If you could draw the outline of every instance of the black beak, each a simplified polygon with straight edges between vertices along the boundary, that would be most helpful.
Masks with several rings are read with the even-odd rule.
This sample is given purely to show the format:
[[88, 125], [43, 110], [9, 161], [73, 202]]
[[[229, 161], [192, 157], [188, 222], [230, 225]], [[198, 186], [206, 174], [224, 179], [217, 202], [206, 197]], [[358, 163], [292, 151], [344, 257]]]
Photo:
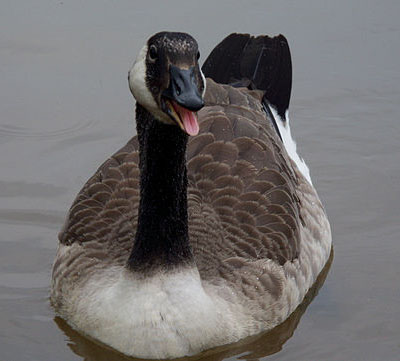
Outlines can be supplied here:
[[173, 65], [170, 65], [170, 80], [169, 87], [163, 91], [162, 95], [167, 98], [173, 100], [181, 106], [189, 110], [194, 111], [198, 111], [204, 106], [204, 102], [200, 93], [198, 87], [195, 76], [195, 68], [194, 66], [188, 69], [182, 69], [177, 67]]

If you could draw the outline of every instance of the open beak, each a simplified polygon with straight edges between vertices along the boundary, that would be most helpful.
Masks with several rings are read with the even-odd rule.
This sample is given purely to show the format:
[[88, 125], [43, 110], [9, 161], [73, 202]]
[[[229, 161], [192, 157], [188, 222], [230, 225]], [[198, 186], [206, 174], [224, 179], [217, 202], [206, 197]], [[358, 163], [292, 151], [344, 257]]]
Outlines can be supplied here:
[[170, 64], [170, 80], [169, 87], [163, 91], [162, 95], [163, 101], [163, 109], [181, 128], [185, 132], [190, 135], [197, 135], [199, 131], [199, 127], [196, 112], [204, 106], [204, 102], [198, 88], [195, 75], [195, 66], [188, 69], [182, 69]]

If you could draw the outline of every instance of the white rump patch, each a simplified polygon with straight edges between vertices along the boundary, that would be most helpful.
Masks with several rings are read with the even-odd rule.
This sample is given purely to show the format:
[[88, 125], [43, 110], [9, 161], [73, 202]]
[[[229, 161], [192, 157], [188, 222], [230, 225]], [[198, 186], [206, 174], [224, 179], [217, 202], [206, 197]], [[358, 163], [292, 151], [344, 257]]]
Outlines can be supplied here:
[[269, 107], [275, 119], [278, 126], [279, 131], [282, 137], [283, 143], [290, 158], [294, 161], [302, 175], [306, 178], [308, 182], [312, 185], [312, 182], [309, 169], [303, 159], [298, 155], [297, 150], [297, 146], [291, 135], [291, 129], [290, 129], [288, 112], [287, 110], [285, 115], [286, 119], [286, 123], [270, 104]]

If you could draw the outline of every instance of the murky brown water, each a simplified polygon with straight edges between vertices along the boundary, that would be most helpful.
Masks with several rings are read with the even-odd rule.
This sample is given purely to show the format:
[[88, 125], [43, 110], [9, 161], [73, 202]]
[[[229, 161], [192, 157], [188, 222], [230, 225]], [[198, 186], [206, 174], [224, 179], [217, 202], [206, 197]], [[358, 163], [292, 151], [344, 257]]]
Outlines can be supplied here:
[[114, 1], [4, 1], [0, 2], [0, 349], [1, 361], [66, 360], [113, 360], [126, 359], [81, 337], [55, 318], [47, 300], [51, 266], [57, 243], [56, 236], [75, 194], [103, 160], [127, 141], [134, 132], [133, 103], [127, 84], [127, 71], [146, 38], [161, 29], [188, 31], [198, 39], [204, 59], [213, 46], [227, 34], [234, 31], [286, 35], [291, 45], [294, 68], [294, 84], [291, 107], [292, 126], [302, 154], [310, 166], [314, 182], [326, 206], [333, 228], [335, 255], [327, 280], [308, 308], [304, 305], [285, 323], [270, 334], [258, 336], [248, 342], [201, 355], [203, 360], [241, 359], [294, 360], [398, 360], [400, 353], [400, 115], [399, 107], [400, 99], [400, 2], [396, 0], [320, 1], [279, 1], [273, 5], [265, 1], [181, 1], [148, 2], [128, 0]]

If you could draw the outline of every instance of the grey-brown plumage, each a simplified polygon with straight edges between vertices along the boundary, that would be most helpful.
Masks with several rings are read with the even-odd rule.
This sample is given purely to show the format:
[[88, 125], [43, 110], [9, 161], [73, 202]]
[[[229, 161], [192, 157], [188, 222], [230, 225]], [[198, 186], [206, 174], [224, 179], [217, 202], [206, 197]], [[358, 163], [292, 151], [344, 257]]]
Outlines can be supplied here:
[[[233, 282], [238, 282], [234, 271], [259, 259], [271, 259], [279, 265], [296, 259], [300, 250], [299, 228], [302, 221], [301, 204], [298, 193], [300, 185], [306, 189], [311, 188], [295, 169], [260, 105], [260, 93], [218, 84], [209, 79], [207, 83], [206, 107], [199, 112], [200, 134], [189, 141], [187, 155], [189, 187], [188, 192], [190, 242], [201, 277], [205, 280], [223, 276]], [[138, 141], [135, 136], [120, 150], [104, 163], [87, 183], [77, 197], [71, 209], [64, 229], [59, 235], [60, 242], [67, 245], [78, 241], [82, 249], [68, 264], [69, 277], [89, 277], [96, 267], [103, 267], [107, 264], [125, 264], [129, 255], [136, 227], [139, 199]], [[257, 287], [267, 287], [275, 296], [280, 294], [279, 284], [274, 284], [274, 279], [261, 279], [258, 283], [254, 277], [255, 284], [239, 285], [254, 292]], [[65, 275], [58, 276], [59, 262], [54, 267], [54, 279]], [[319, 200], [313, 211], [323, 212]]]
[[[204, 106], [198, 113], [200, 132], [196, 137], [190, 137], [187, 148], [188, 220], [190, 246], [204, 289], [211, 294], [220, 286], [219, 297], [233, 304], [231, 310], [244, 313], [239, 318], [243, 328], [204, 344], [200, 349], [234, 341], [277, 325], [285, 319], [298, 305], [324, 265], [330, 250], [330, 228], [324, 210], [313, 187], [305, 178], [291, 159], [273, 125], [264, 110], [262, 100], [265, 92], [218, 84], [208, 78]], [[139, 201], [139, 143], [136, 135], [126, 145], [103, 164], [85, 185], [73, 203], [62, 231], [59, 235], [60, 249], [53, 270], [52, 302], [61, 315], [72, 312], [65, 295], [81, 287], [106, 268], [119, 267], [124, 268], [130, 255], [137, 225]]]

